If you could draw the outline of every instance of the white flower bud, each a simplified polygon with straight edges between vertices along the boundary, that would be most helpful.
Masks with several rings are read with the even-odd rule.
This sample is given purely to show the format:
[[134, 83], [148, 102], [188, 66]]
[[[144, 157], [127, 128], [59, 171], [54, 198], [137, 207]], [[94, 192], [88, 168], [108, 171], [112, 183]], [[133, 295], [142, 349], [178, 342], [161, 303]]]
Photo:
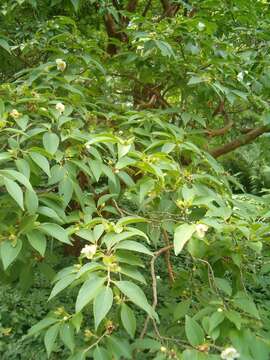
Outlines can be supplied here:
[[239, 81], [243, 81], [244, 77], [244, 72], [239, 72], [237, 76], [237, 80]]
[[55, 60], [57, 67], [57, 69], [62, 72], [65, 70], [67, 65], [66, 66], [66, 62], [61, 59], [57, 59]]
[[60, 102], [56, 104], [55, 107], [58, 112], [59, 110], [60, 115], [61, 114], [65, 111], [65, 105]]
[[10, 112], [10, 116], [14, 119], [16, 119], [20, 117], [22, 115], [15, 109], [14, 109]]
[[97, 248], [97, 246], [95, 245], [87, 245], [81, 250], [81, 254], [85, 256], [88, 259], [92, 259], [96, 252]]
[[207, 233], [208, 227], [208, 226], [204, 224], [197, 224], [196, 227], [196, 233], [198, 237], [202, 239], [203, 238], [204, 238], [206, 231]]
[[240, 355], [235, 348], [231, 347], [229, 347], [224, 350], [223, 350], [221, 354], [221, 358], [224, 360], [234, 360], [240, 357]]
[[200, 22], [199, 22], [197, 26], [197, 27], [199, 31], [203, 31], [205, 29], [206, 25], [204, 23]]

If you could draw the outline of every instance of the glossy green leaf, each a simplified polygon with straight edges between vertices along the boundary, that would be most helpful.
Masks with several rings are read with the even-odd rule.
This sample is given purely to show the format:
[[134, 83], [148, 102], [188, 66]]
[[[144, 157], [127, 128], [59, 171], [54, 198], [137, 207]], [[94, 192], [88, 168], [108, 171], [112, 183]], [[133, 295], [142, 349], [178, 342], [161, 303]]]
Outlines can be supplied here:
[[61, 326], [60, 331], [60, 338], [63, 342], [70, 350], [73, 353], [75, 346], [74, 333], [74, 329], [69, 323], [65, 323]]
[[194, 233], [196, 229], [196, 226], [192, 224], [181, 224], [183, 225], [179, 225], [175, 230], [174, 237], [174, 250], [176, 255], [178, 255], [182, 250], [184, 246], [190, 239]]
[[199, 324], [193, 319], [187, 315], [186, 314], [185, 321], [185, 331], [187, 338], [189, 342], [192, 346], [196, 346], [202, 344], [204, 341], [204, 334], [203, 330]]
[[28, 336], [32, 336], [37, 334], [43, 330], [43, 329], [47, 328], [51, 325], [54, 324], [59, 321], [58, 319], [54, 318], [47, 317], [43, 319], [36, 324], [31, 327], [28, 332]]
[[59, 140], [58, 136], [54, 133], [46, 132], [48, 133], [44, 133], [43, 138], [43, 144], [46, 151], [53, 155], [57, 151], [59, 144]]
[[51, 236], [56, 239], [63, 243], [70, 244], [71, 244], [70, 240], [69, 239], [67, 231], [60, 226], [61, 225], [50, 223], [41, 223], [43, 224], [39, 225], [38, 229], [48, 235]]
[[94, 299], [93, 305], [93, 309], [95, 322], [95, 329], [97, 329], [100, 323], [105, 317], [110, 310], [112, 306], [113, 302], [113, 293], [110, 287], [104, 287], [98, 294]]
[[128, 334], [133, 338], [134, 338], [136, 329], [136, 318], [133, 311], [128, 305], [124, 304], [122, 304], [121, 307], [121, 320], [124, 327]]
[[86, 281], [84, 283], [80, 289], [77, 298], [75, 308], [76, 308], [76, 312], [80, 312], [86, 305], [96, 297], [101, 290], [106, 278], [102, 278], [95, 276], [92, 277]]
[[150, 317], [157, 319], [159, 319], [157, 315], [150, 304], [149, 304], [145, 295], [141, 288], [139, 287], [135, 284], [131, 282], [127, 281], [116, 281], [115, 283], [116, 285], [122, 293], [128, 297], [130, 301], [131, 301], [135, 304], [140, 307], [148, 313]]
[[49, 328], [46, 332], [44, 338], [44, 342], [48, 356], [49, 358], [51, 354], [51, 353], [53, 350], [55, 343], [57, 337], [59, 332], [60, 326], [60, 324], [58, 323]]
[[20, 207], [23, 211], [24, 209], [24, 201], [22, 189], [20, 187], [16, 182], [10, 179], [6, 178], [4, 178], [4, 182], [6, 189], [11, 197], [13, 198]]
[[64, 277], [57, 282], [54, 286], [52, 290], [48, 300], [50, 300], [63, 290], [69, 286], [76, 278], [76, 274], [71, 274]]
[[22, 242], [20, 239], [16, 240], [16, 244], [13, 244], [10, 240], [6, 240], [0, 243], [0, 250], [3, 266], [5, 271], [9, 266], [10, 266], [13, 261], [17, 258], [21, 251], [22, 247]]
[[36, 213], [38, 208], [39, 202], [39, 200], [37, 195], [34, 191], [27, 189], [26, 188], [25, 195], [25, 205], [28, 212], [28, 213], [32, 215]]
[[50, 170], [50, 166], [48, 161], [47, 158], [39, 153], [35, 152], [31, 152], [30, 155], [31, 159], [35, 162], [37, 166], [41, 168], [47, 175], [49, 178], [51, 175]]
[[149, 250], [142, 244], [138, 242], [130, 240], [125, 240], [116, 245], [115, 249], [121, 249], [126, 250], [143, 253], [151, 256], [154, 254]]
[[26, 235], [29, 242], [33, 248], [39, 252], [41, 256], [44, 256], [46, 249], [47, 242], [46, 237], [44, 234], [36, 230], [32, 230], [32, 231], [27, 233]]

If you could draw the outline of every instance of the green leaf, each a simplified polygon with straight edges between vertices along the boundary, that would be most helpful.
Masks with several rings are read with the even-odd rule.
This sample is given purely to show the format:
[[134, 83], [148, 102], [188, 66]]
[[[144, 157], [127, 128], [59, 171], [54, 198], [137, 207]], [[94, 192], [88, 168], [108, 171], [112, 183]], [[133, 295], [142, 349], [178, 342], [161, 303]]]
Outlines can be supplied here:
[[260, 316], [256, 306], [251, 298], [247, 297], [244, 293], [243, 296], [239, 295], [238, 294], [236, 298], [235, 296], [234, 302], [236, 306], [245, 312], [253, 316], [258, 319], [260, 319]]
[[72, 320], [70, 320], [72, 324], [75, 327], [77, 334], [80, 330], [83, 319], [83, 317], [81, 313], [79, 312], [75, 314], [74, 314], [71, 319]]
[[233, 310], [230, 310], [225, 312], [225, 315], [229, 320], [231, 322], [235, 325], [238, 330], [242, 329], [241, 328], [242, 320], [241, 315], [237, 312]]
[[98, 182], [101, 175], [103, 171], [102, 172], [102, 167], [103, 163], [101, 161], [97, 160], [90, 160], [89, 163], [90, 168], [94, 176], [96, 181]]
[[196, 76], [192, 76], [188, 82], [187, 85], [193, 85], [207, 81], [205, 80], [207, 79], [200, 77]]
[[214, 312], [209, 319], [209, 333], [211, 333], [215, 330], [218, 325], [222, 323], [225, 317], [223, 313], [224, 312]]
[[110, 287], [104, 287], [98, 294], [94, 299], [93, 308], [95, 323], [95, 329], [97, 329], [100, 323], [105, 317], [110, 310], [112, 306], [113, 302], [113, 293]]
[[115, 249], [122, 249], [137, 252], [143, 253], [148, 255], [153, 256], [153, 253], [142, 244], [138, 242], [130, 240], [125, 240], [116, 245]]
[[178, 255], [182, 250], [184, 246], [187, 242], [191, 238], [194, 233], [196, 229], [196, 225], [192, 224], [182, 224], [175, 229], [174, 238], [174, 247], [175, 255]]
[[[138, 271], [138, 269], [132, 266], [122, 265], [120, 268], [120, 273], [125, 275], [142, 283], [142, 284], [146, 284], [145, 278], [144, 277], [141, 272]], [[128, 254], [128, 258], [129, 256], [131, 254]]]
[[59, 331], [60, 325], [61, 324], [57, 323], [49, 328], [46, 332], [45, 334], [44, 341], [45, 346], [48, 356], [49, 358], [50, 356], [52, 351], [57, 337]]
[[50, 295], [48, 300], [50, 300], [63, 290], [69, 286], [76, 278], [77, 274], [71, 274], [64, 277], [57, 282], [53, 288]]
[[137, 216], [127, 216], [125, 217], [124, 217], [119, 220], [118, 219], [117, 225], [121, 226], [125, 226], [130, 224], [135, 223], [147, 222], [147, 220], [145, 218]]
[[20, 173], [22, 173], [28, 180], [30, 177], [30, 168], [28, 162], [24, 159], [18, 159], [15, 161], [16, 165], [16, 166]]
[[136, 329], [136, 318], [132, 309], [127, 305], [123, 303], [121, 306], [121, 320], [124, 327], [128, 334], [133, 338], [134, 338]]
[[72, 197], [73, 193], [73, 181], [68, 177], [64, 177], [64, 179], [60, 182], [58, 187], [59, 191], [59, 195], [62, 197], [63, 201], [66, 206], [68, 205]]
[[11, 50], [9, 45], [7, 41], [2, 38], [0, 40], [0, 47], [1, 47], [5, 50], [10, 54], [11, 54]]
[[192, 346], [196, 346], [202, 344], [204, 341], [204, 334], [203, 330], [199, 324], [193, 319], [187, 315], [186, 314], [185, 321], [185, 331], [187, 338], [189, 342]]
[[173, 314], [174, 320], [178, 320], [184, 317], [187, 313], [189, 309], [191, 301], [190, 300], [186, 300], [179, 303], [175, 306], [174, 312]]
[[55, 323], [59, 321], [58, 319], [54, 318], [44, 318], [36, 324], [31, 327], [28, 332], [27, 336], [31, 336], [35, 335], [40, 332], [44, 329]]
[[70, 324], [66, 323], [65, 323], [61, 326], [60, 331], [60, 337], [63, 342], [70, 350], [73, 353], [75, 347], [74, 334], [74, 329]]
[[75, 309], [76, 307], [76, 312], [80, 312], [89, 302], [95, 298], [101, 289], [106, 279], [107, 278], [102, 278], [95, 276], [89, 279], [84, 283], [80, 289], [77, 297], [76, 302]]
[[110, 355], [115, 357], [119, 359], [131, 359], [131, 349], [128, 342], [121, 338], [112, 335], [109, 337], [107, 337], [108, 350], [110, 351]]
[[4, 178], [4, 182], [6, 189], [11, 197], [13, 198], [20, 207], [23, 211], [24, 210], [24, 206], [23, 193], [19, 185], [14, 181], [7, 178]]
[[129, 145], [123, 145], [119, 143], [118, 144], [118, 159], [119, 159], [126, 155], [129, 151], [131, 147], [130, 143]]
[[144, 293], [141, 289], [140, 287], [133, 283], [128, 281], [116, 281], [115, 284], [123, 294], [124, 294], [135, 304], [140, 307], [149, 314], [150, 317], [153, 318], [158, 319], [158, 316], [148, 302], [146, 297]]
[[22, 242], [19, 238], [16, 243], [16, 246], [13, 246], [11, 241], [7, 240], [1, 243], [0, 248], [1, 256], [3, 264], [4, 270], [6, 270], [12, 262], [16, 259], [20, 252], [22, 248]]
[[60, 225], [52, 223], [41, 223], [43, 224], [39, 225], [39, 230], [43, 232], [48, 235], [53, 236], [51, 237], [55, 238], [61, 242], [71, 245], [71, 243], [68, 237], [68, 235], [67, 231], [60, 226]]
[[39, 203], [39, 201], [38, 197], [34, 191], [27, 189], [26, 188], [25, 197], [25, 205], [27, 209], [29, 214], [34, 215], [37, 211]]
[[20, 183], [25, 186], [28, 190], [33, 191], [32, 185], [31, 184], [27, 178], [21, 173], [15, 170], [7, 169], [9, 170], [0, 170], [0, 175], [7, 177]]
[[44, 256], [46, 249], [47, 239], [46, 241], [46, 236], [42, 233], [36, 230], [32, 230], [32, 231], [27, 233], [26, 235], [29, 242], [33, 248], [39, 252], [41, 256]]
[[49, 177], [51, 176], [49, 163], [46, 157], [36, 152], [31, 152], [30, 155], [31, 159], [35, 162], [37, 166], [41, 168], [48, 176]]
[[232, 290], [231, 286], [228, 281], [222, 278], [215, 278], [215, 280], [216, 286], [226, 294], [229, 296], [233, 295], [232, 294]]
[[46, 132], [48, 133], [44, 133], [43, 138], [43, 143], [44, 147], [48, 153], [52, 154], [53, 155], [57, 151], [59, 144], [59, 140], [58, 136], [54, 133]]
[[94, 349], [93, 356], [94, 360], [111, 360], [111, 358], [107, 351], [102, 347], [98, 346], [96, 346], [95, 351]]
[[78, 12], [80, 3], [80, 0], [70, 0], [74, 8], [75, 12]]

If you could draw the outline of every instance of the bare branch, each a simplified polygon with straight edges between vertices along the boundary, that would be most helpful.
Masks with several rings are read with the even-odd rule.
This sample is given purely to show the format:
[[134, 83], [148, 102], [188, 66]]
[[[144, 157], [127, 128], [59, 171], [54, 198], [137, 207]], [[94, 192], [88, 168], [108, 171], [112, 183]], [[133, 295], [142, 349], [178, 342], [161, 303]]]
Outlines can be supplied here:
[[[155, 272], [155, 262], [158, 257], [169, 250], [173, 248], [173, 245], [169, 245], [165, 247], [164, 247], [157, 251], [153, 257], [152, 258], [150, 264], [152, 281], [152, 285], [153, 301], [152, 305], [153, 309], [154, 311], [156, 307], [158, 302], [157, 289], [157, 282]], [[145, 336], [150, 318], [148, 315], [145, 321], [143, 329], [140, 335], [141, 340], [144, 336]]]
[[[167, 266], [168, 273], [170, 282], [171, 284], [174, 283], [175, 280], [172, 266], [170, 260], [170, 249], [165, 252], [165, 258]], [[167, 231], [164, 228], [163, 230], [163, 234], [166, 246], [169, 246], [170, 244], [170, 243]]]

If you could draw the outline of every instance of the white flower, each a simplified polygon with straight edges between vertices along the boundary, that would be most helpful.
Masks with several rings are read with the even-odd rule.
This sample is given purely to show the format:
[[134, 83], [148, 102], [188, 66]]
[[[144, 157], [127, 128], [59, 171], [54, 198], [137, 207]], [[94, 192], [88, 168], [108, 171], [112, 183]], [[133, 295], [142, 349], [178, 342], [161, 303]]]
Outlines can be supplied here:
[[19, 118], [21, 116], [21, 112], [20, 114], [16, 109], [14, 109], [10, 112], [10, 116], [15, 119]]
[[207, 233], [208, 227], [208, 226], [204, 224], [197, 224], [196, 227], [196, 233], [198, 237], [202, 239], [203, 238], [204, 238], [206, 231]]
[[57, 69], [62, 72], [66, 69], [66, 65], [67, 66], [65, 61], [61, 59], [57, 59], [55, 60], [57, 67]]
[[88, 259], [92, 259], [96, 252], [97, 248], [97, 246], [95, 245], [87, 245], [81, 250], [81, 254], [85, 256]]
[[206, 25], [204, 23], [200, 22], [199, 22], [197, 26], [197, 27], [199, 31], [203, 31], [205, 29]]
[[244, 72], [239, 72], [237, 76], [237, 80], [239, 81], [243, 81], [244, 77]]
[[221, 354], [221, 358], [224, 360], [232, 360], [236, 359], [240, 357], [240, 355], [235, 348], [231, 347], [229, 347], [224, 350], [223, 350]]
[[65, 110], [65, 105], [60, 102], [58, 103], [57, 103], [55, 107], [57, 111], [59, 111], [61, 115]]

